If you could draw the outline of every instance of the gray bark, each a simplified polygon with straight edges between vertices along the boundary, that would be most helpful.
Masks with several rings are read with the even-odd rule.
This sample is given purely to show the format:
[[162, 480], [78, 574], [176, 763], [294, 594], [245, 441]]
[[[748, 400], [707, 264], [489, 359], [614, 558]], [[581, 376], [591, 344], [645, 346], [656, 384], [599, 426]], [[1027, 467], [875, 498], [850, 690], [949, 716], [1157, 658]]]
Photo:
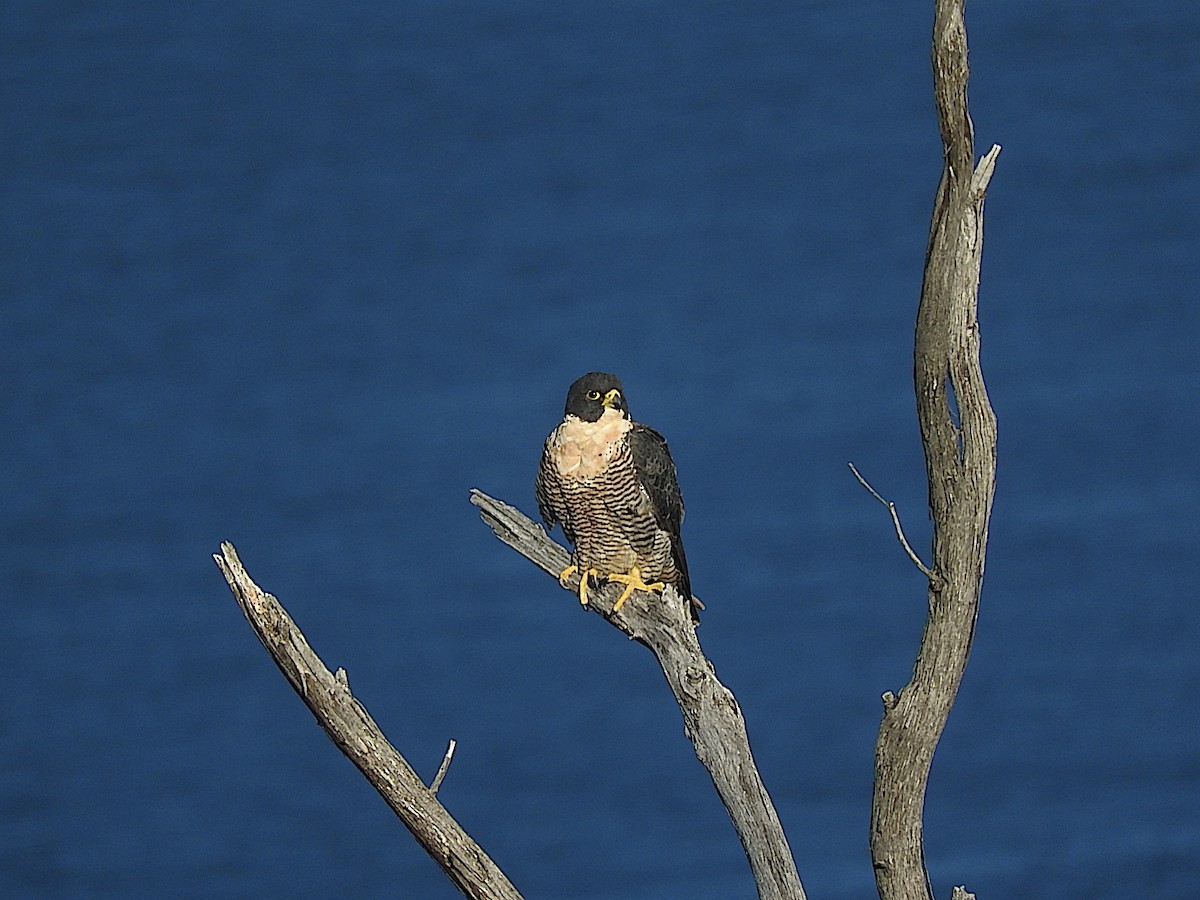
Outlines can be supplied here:
[[[620, 592], [620, 584], [589, 592], [588, 610], [599, 614], [621, 632], [650, 649], [658, 661], [682, 713], [685, 730], [701, 763], [705, 766], [728, 813], [750, 863], [760, 898], [767, 900], [802, 900], [805, 896], [784, 831], [755, 764], [741, 711], [732, 693], [716, 677], [715, 670], [700, 648], [694, 625], [681, 597], [670, 585], [662, 597], [636, 591], [617, 614], [611, 609]], [[541, 527], [513, 507], [475, 490], [471, 499], [500, 539], [554, 577], [569, 564], [569, 553], [549, 538]]]
[[522, 900], [519, 892], [435, 797], [435, 790], [425, 786], [411, 766], [389, 742], [363, 706], [352, 695], [344, 672], [330, 673], [275, 597], [261, 590], [247, 574], [232, 544], [222, 543], [222, 554], [213, 556], [248, 621], [270, 655], [333, 742], [359, 768], [417, 840], [464, 895], [475, 900]]
[[965, 670], [978, 611], [996, 469], [996, 420], [986, 392], [980, 364], [977, 295], [983, 235], [983, 200], [999, 148], [994, 146], [975, 168], [973, 130], [967, 107], [967, 49], [962, 0], [936, 0], [932, 56], [936, 104], [944, 150], [944, 168], [936, 196], [915, 336], [914, 377], [917, 410], [926, 462], [933, 533], [933, 560], [930, 568], [927, 619], [910, 682], [896, 694], [884, 694], [884, 712], [876, 747], [870, 845], [878, 892], [882, 900], [925, 900], [934, 897], [924, 862], [923, 809], [931, 762]]

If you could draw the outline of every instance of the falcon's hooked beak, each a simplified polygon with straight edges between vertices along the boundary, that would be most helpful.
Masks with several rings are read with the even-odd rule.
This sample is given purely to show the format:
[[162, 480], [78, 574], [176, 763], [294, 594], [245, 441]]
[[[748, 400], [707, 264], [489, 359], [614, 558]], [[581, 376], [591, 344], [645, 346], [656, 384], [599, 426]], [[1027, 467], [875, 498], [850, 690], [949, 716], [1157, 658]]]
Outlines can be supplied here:
[[602, 404], [605, 408], [620, 410], [624, 408], [621, 402], [622, 398], [619, 390], [614, 388], [608, 391], [603, 397]]

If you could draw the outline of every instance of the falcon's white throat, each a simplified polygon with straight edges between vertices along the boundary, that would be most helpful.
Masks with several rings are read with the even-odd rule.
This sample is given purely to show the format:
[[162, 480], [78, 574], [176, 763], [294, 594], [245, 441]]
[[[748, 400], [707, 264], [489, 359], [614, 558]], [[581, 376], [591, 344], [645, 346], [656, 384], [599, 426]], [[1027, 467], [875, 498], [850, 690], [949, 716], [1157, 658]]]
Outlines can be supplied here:
[[552, 439], [556, 451], [554, 455], [561, 477], [586, 480], [596, 477], [607, 469], [621, 440], [633, 425], [619, 410], [607, 408], [597, 422], [588, 422], [569, 414], [556, 429]]

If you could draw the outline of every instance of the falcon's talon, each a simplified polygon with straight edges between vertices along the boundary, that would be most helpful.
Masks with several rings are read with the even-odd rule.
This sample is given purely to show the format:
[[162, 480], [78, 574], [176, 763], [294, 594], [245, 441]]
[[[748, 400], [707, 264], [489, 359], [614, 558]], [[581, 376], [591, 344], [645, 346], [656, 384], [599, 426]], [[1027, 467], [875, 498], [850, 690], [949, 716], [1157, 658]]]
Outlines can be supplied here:
[[558, 580], [561, 586], [565, 589], [569, 587], [567, 582], [568, 578], [578, 570], [578, 567], [574, 564], [569, 565], [560, 572], [558, 576]]
[[[587, 595], [588, 576], [599, 576], [598, 570], [594, 568], [590, 568], [581, 574], [578, 589], [578, 594], [580, 599], [581, 605], [587, 605], [588, 602]], [[572, 564], [562, 570], [559, 574], [558, 579], [561, 586], [565, 589], [569, 589], [570, 587], [568, 580], [572, 575], [579, 571], [579, 566]]]
[[607, 576], [607, 580], [625, 584], [625, 588], [613, 607], [614, 612], [618, 611], [635, 590], [641, 590], [651, 593], [664, 591], [665, 585], [661, 581], [648, 584], [643, 581], [639, 567], [634, 566], [627, 575], [613, 574]]
[[589, 576], [598, 576], [599, 574], [597, 569], [593, 567], [583, 572], [580, 578], [579, 595], [581, 605], [588, 605], [587, 590]]

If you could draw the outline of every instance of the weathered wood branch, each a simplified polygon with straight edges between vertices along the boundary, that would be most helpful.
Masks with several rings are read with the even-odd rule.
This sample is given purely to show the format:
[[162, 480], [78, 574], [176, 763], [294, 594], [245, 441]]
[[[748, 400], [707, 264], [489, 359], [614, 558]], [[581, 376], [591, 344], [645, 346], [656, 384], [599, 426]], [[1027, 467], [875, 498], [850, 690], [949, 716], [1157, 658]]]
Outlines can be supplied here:
[[848, 465], [856, 479], [867, 491], [889, 511], [899, 542], [911, 560], [917, 567], [930, 581], [935, 586], [939, 585], [936, 573], [924, 564], [909, 543], [901, 525], [898, 511], [894, 503], [883, 498], [866, 480], [851, 461]]
[[914, 379], [918, 417], [927, 467], [933, 546], [927, 618], [911, 681], [897, 694], [884, 694], [884, 712], [876, 747], [870, 844], [878, 892], [882, 900], [927, 900], [933, 896], [924, 861], [923, 808], [931, 762], [965, 671], [978, 611], [996, 469], [996, 419], [988, 399], [980, 366], [977, 297], [983, 235], [983, 201], [999, 149], [996, 145], [975, 168], [973, 128], [967, 105], [967, 45], [962, 0], [936, 0], [932, 47], [935, 99], [944, 150], [944, 168], [936, 196], [915, 336]]
[[[620, 588], [619, 584], [590, 592], [588, 607], [630, 638], [648, 647], [658, 660], [683, 715], [685, 731], [715, 785], [749, 860], [760, 898], [767, 900], [802, 900], [805, 896], [784, 831], [754, 762], [741, 710], [732, 693], [717, 679], [714, 668], [701, 650], [693, 623], [680, 595], [670, 586], [662, 597], [636, 591], [617, 614], [611, 610]], [[471, 498], [485, 521], [504, 542], [555, 578], [569, 563], [569, 553], [548, 537], [543, 528], [514, 508], [475, 489]]]
[[[479, 900], [521, 900], [521, 894], [435, 797], [436, 789], [427, 788], [409, 764], [389, 742], [363, 706], [353, 697], [343, 670], [331, 674], [275, 597], [261, 590], [247, 574], [232, 544], [222, 543], [222, 553], [214, 557], [245, 616], [267, 651], [334, 743], [362, 772], [417, 840], [465, 896]], [[444, 775], [450, 754], [449, 750], [436, 782]]]

